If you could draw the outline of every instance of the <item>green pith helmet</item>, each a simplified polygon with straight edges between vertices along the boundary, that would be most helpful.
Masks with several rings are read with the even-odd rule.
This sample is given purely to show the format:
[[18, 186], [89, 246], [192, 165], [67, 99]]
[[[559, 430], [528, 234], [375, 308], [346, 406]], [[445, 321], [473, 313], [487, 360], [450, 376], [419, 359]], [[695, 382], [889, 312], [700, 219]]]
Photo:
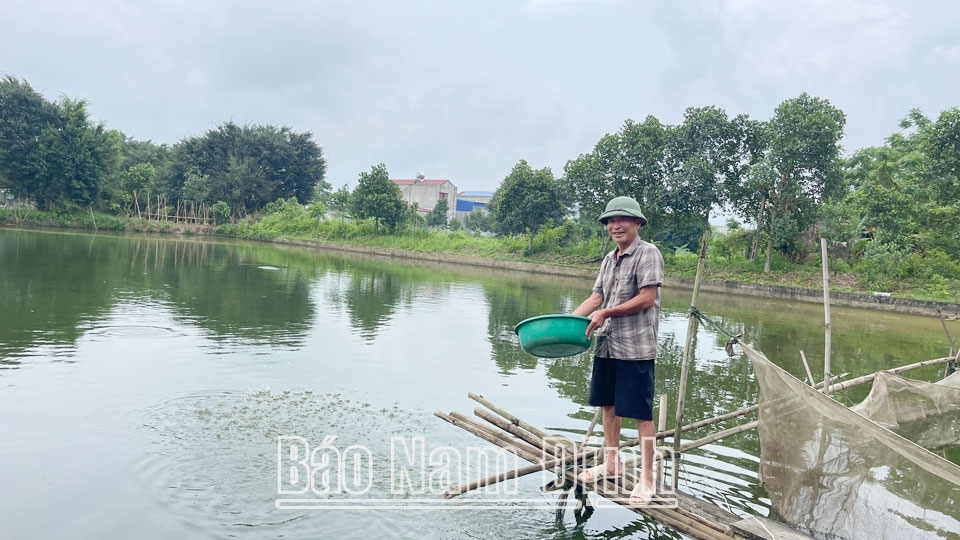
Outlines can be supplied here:
[[599, 217], [599, 221], [605, 225], [608, 218], [619, 216], [634, 217], [641, 220], [641, 226], [645, 226], [647, 221], [640, 208], [639, 204], [635, 199], [625, 196], [619, 196], [609, 201], [604, 212]]

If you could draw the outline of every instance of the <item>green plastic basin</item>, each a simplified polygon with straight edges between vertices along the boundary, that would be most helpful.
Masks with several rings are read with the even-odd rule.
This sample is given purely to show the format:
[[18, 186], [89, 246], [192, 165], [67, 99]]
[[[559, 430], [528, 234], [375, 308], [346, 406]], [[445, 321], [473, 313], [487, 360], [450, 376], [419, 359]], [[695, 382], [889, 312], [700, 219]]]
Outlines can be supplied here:
[[590, 346], [591, 338], [584, 334], [590, 321], [588, 317], [563, 314], [552, 314], [533, 317], [522, 321], [516, 325], [515, 332], [519, 337], [521, 347], [527, 352], [537, 357], [554, 358], [575, 355], [587, 350]]

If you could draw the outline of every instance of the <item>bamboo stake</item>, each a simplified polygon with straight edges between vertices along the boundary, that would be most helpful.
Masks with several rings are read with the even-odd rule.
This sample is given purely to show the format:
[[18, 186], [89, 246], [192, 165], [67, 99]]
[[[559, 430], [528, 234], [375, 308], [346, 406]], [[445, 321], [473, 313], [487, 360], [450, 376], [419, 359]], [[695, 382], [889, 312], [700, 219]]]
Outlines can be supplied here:
[[825, 339], [824, 374], [824, 386], [826, 395], [830, 395], [831, 347], [831, 321], [830, 308], [828, 260], [826, 239], [821, 236], [820, 240], [822, 260], [823, 286], [825, 321]]
[[556, 456], [556, 452], [550, 447], [549, 447], [544, 439], [537, 437], [511, 423], [496, 417], [487, 411], [478, 407], [474, 409], [474, 414], [498, 428], [511, 434], [528, 443], [534, 447], [548, 453], [553, 456]]
[[759, 424], [758, 421], [753, 421], [738, 426], [717, 432], [708, 436], [682, 445], [679, 451], [685, 452], [745, 431], [756, 428]]
[[[659, 399], [658, 416], [659, 414], [657, 431], [658, 433], [666, 431], [667, 411], [667, 394], [660, 394]], [[657, 468], [657, 474], [656, 485], [663, 485], [665, 461], [663, 455], [659, 452], [655, 452], [655, 460], [659, 460], [659, 465]]]
[[804, 368], [808, 377], [809, 383], [812, 386], [816, 385], [813, 376], [803, 350], [800, 350], [800, 354]]
[[483, 396], [473, 393], [468, 393], [468, 397], [483, 405], [492, 411], [505, 418], [512, 423], [519, 426], [536, 435], [542, 438], [547, 437], [548, 434], [534, 426], [530, 425], [486, 400]]
[[[706, 255], [709, 239], [710, 228], [708, 218], [708, 212], [704, 233], [702, 238], [697, 270], [691, 302], [691, 311], [688, 317], [688, 325], [682, 363], [681, 377], [678, 392], [678, 400], [675, 424], [675, 429], [682, 433], [683, 416], [689, 369], [689, 362], [693, 338], [697, 331], [698, 320], [693, 311], [696, 306], [706, 261]], [[679, 480], [678, 474], [679, 468], [678, 463], [674, 462], [672, 468], [672, 486], [677, 489]], [[680, 442], [680, 436], [674, 438], [674, 460], [679, 460]]]
[[950, 355], [954, 355], [958, 353], [956, 349], [952, 338], [945, 323], [945, 319], [942, 313], [938, 309], [938, 315], [941, 322], [949, 344], [950, 348]]
[[599, 407], [597, 407], [593, 418], [591, 423], [588, 428], [581, 443], [581, 448], [586, 447], [589, 440], [593, 433], [593, 431], [600, 418], [602, 409]]

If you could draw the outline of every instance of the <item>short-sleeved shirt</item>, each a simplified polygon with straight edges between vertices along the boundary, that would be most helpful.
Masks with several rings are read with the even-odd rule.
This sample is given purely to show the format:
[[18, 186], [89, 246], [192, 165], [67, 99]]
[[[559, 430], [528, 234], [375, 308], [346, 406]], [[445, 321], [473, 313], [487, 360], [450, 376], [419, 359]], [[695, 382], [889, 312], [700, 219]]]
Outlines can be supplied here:
[[592, 291], [603, 294], [602, 309], [622, 304], [635, 297], [643, 287], [658, 286], [654, 306], [630, 315], [609, 317], [596, 334], [597, 338], [595, 356], [626, 360], [645, 360], [656, 359], [660, 306], [660, 295], [664, 274], [664, 264], [662, 256], [656, 246], [640, 239], [639, 234], [619, 258], [616, 248], [606, 255], [601, 264], [600, 271]]

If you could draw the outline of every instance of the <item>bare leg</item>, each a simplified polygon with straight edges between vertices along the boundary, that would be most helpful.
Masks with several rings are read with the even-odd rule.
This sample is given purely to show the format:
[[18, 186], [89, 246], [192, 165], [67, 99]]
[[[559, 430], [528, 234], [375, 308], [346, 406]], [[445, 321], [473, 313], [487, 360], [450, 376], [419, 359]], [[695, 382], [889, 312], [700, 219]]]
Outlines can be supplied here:
[[638, 434], [640, 438], [642, 455], [641, 460], [642, 467], [640, 481], [646, 488], [654, 489], [654, 481], [652, 471], [656, 433], [653, 421], [648, 421], [638, 420]]
[[606, 406], [602, 408], [603, 414], [603, 418], [605, 457], [606, 472], [610, 475], [614, 475], [619, 474], [620, 470], [619, 450], [621, 423], [622, 421], [620, 417], [616, 416], [614, 406]]

